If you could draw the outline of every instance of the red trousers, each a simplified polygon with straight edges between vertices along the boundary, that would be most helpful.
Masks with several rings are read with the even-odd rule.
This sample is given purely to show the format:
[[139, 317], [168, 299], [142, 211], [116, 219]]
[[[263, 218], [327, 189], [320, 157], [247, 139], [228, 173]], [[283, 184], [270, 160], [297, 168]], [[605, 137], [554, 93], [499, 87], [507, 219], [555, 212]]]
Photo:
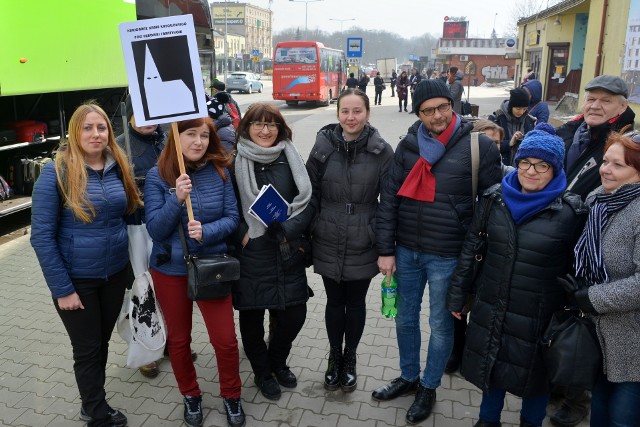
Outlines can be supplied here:
[[[191, 341], [193, 302], [187, 298], [186, 276], [168, 276], [152, 269], [151, 274], [155, 288], [155, 292], [167, 326], [167, 344], [172, 368], [180, 391], [182, 395], [201, 396], [201, 391], [197, 381], [197, 376], [194, 364], [191, 357]], [[239, 373], [239, 350], [236, 336], [232, 303], [232, 297], [221, 298], [197, 302], [216, 356], [220, 386], [220, 393], [223, 398], [239, 398], [241, 394], [241, 381]]]

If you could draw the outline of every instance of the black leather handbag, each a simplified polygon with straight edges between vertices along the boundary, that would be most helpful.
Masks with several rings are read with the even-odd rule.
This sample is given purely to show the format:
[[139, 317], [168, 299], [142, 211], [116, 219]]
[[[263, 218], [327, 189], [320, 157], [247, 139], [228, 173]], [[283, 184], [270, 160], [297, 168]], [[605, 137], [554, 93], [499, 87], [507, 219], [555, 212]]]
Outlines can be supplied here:
[[187, 270], [188, 279], [187, 282], [187, 295], [189, 299], [194, 301], [223, 298], [230, 294], [232, 284], [240, 278], [240, 264], [238, 259], [226, 254], [222, 254], [201, 256], [192, 255], [188, 253], [184, 232], [180, 223], [179, 229]]
[[594, 323], [577, 309], [564, 309], [555, 312], [552, 316], [551, 320], [542, 337], [542, 355], [549, 375], [549, 379], [552, 384], [586, 389], [591, 390], [598, 375], [602, 370], [602, 354]]

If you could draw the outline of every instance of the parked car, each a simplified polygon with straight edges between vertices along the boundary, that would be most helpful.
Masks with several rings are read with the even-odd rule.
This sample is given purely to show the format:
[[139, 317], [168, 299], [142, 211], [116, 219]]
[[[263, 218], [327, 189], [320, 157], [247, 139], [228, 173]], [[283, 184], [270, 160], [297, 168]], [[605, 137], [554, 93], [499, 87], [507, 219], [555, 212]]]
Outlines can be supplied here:
[[228, 76], [226, 83], [226, 91], [230, 92], [234, 90], [240, 92], [251, 93], [255, 91], [261, 93], [263, 88], [263, 84], [259, 81], [260, 77], [253, 73], [249, 72], [234, 72]]

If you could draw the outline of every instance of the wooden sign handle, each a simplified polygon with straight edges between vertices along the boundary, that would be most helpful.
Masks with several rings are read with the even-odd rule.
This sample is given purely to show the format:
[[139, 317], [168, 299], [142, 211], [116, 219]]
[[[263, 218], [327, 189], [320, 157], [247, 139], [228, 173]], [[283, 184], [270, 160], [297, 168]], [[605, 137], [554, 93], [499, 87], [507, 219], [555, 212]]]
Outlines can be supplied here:
[[[178, 129], [177, 122], [172, 122], [172, 131], [174, 139], [174, 143], [176, 150], [180, 174], [184, 174], [186, 173], [182, 151], [180, 141]], [[186, 202], [188, 217], [189, 221], [193, 221], [194, 219], [193, 211], [189, 193], [187, 194], [185, 202]]]

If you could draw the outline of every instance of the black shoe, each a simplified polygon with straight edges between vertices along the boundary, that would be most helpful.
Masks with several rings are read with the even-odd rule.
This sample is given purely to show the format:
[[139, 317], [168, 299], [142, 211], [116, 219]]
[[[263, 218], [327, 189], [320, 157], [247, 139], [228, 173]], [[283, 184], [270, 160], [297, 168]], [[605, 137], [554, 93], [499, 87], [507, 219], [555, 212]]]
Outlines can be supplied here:
[[242, 427], [246, 424], [245, 414], [242, 407], [240, 398], [223, 398], [223, 401], [225, 409], [227, 420], [229, 427]]
[[[109, 414], [110, 418], [111, 425], [115, 427], [122, 427], [127, 425], [127, 419], [125, 415], [120, 411], [112, 408], [109, 405], [107, 412]], [[84, 409], [81, 407], [79, 419], [83, 421], [89, 423], [94, 419], [86, 413]]]
[[405, 108], [404, 111], [405, 112], [409, 111]]
[[202, 397], [184, 395], [184, 420], [187, 426], [192, 427], [198, 427], [202, 426], [203, 422], [203, 417], [201, 404], [202, 400]]
[[416, 424], [426, 419], [430, 416], [436, 400], [436, 390], [424, 387], [425, 386], [420, 385], [416, 394], [414, 402], [409, 409], [406, 416], [406, 421], [410, 424]]
[[550, 416], [550, 420], [553, 425], [564, 427], [573, 427], [580, 423], [586, 416], [588, 411], [586, 406], [580, 403], [580, 401], [576, 402], [565, 398], [560, 407], [554, 414]]
[[391, 400], [403, 395], [414, 393], [418, 388], [419, 382], [419, 378], [411, 382], [407, 381], [400, 377], [398, 377], [387, 384], [379, 388], [372, 392], [372, 399], [379, 401], [386, 401]]
[[274, 372], [277, 382], [282, 386], [288, 388], [295, 388], [297, 385], [297, 380], [295, 375], [291, 371], [288, 367], [284, 367], [284, 368], [276, 370]]
[[355, 350], [347, 347], [345, 347], [343, 358], [343, 368], [342, 372], [340, 376], [340, 385], [343, 392], [351, 392], [356, 389], [357, 384], [356, 361], [357, 358]]
[[450, 374], [454, 373], [455, 372], [459, 369], [462, 359], [462, 354], [457, 352], [453, 352], [450, 357], [446, 365], [445, 369], [445, 373]]
[[340, 385], [340, 381], [343, 365], [343, 361], [342, 348], [332, 347], [330, 350], [328, 361], [328, 365], [327, 369], [325, 373], [324, 386], [325, 389], [331, 391], [337, 390]]
[[276, 400], [280, 399], [281, 395], [281, 390], [279, 385], [277, 381], [270, 374], [267, 378], [260, 378], [257, 376], [254, 377], [254, 381], [260, 390], [264, 397], [271, 400]]
[[501, 423], [499, 422], [495, 423], [487, 422], [482, 420], [478, 420], [474, 426], [475, 427], [501, 427]]
[[402, 109], [399, 109], [399, 112], [402, 112]]

